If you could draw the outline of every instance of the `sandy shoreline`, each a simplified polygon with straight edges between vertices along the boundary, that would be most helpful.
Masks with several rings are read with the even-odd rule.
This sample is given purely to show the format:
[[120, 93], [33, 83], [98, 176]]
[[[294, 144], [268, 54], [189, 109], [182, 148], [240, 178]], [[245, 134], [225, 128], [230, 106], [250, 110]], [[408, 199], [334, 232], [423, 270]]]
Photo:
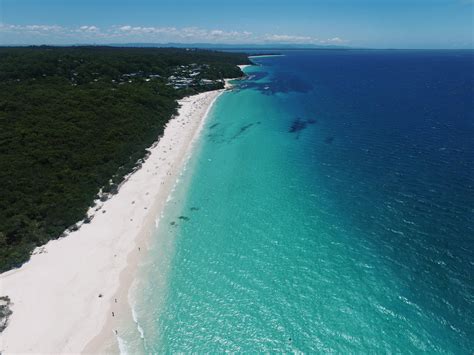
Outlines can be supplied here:
[[125, 317], [132, 319], [127, 295], [137, 266], [140, 254], [146, 252], [149, 236], [154, 230], [155, 220], [161, 213], [207, 116], [212, 105], [223, 90], [217, 90], [188, 97], [180, 101], [179, 115], [170, 121], [160, 141], [149, 149], [150, 154], [140, 169], [130, 176], [115, 196], [103, 203], [91, 223], [82, 225], [80, 229], [63, 238], [51, 241], [41, 248], [42, 252], [32, 256], [31, 260], [20, 268], [0, 275], [0, 295], [7, 295], [11, 298], [13, 312], [7, 328], [0, 336], [0, 353], [62, 353], [97, 352], [107, 350], [118, 351], [114, 335], [114, 325]]
[[240, 65], [238, 66], [243, 72], [245, 68], [252, 66], [253, 65], [250, 64], [246, 65]]
[[263, 54], [259, 55], [252, 55], [248, 56], [249, 59], [254, 58], [258, 58], [275, 57], [281, 57], [286, 55], [283, 54]]

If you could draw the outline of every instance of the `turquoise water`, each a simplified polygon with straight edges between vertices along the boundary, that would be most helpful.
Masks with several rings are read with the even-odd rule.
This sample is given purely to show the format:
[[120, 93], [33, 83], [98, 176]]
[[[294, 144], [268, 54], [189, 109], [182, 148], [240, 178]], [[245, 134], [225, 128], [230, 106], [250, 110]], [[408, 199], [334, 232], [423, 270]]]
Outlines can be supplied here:
[[430, 352], [468, 354], [474, 350], [474, 298], [473, 205], [474, 173], [473, 56], [472, 52], [322, 51], [314, 52], [290, 52], [284, 57], [253, 59], [260, 65], [247, 68], [248, 79], [238, 83], [238, 89], [223, 94], [214, 106], [195, 151], [157, 228], [151, 251], [143, 263], [136, 286], [134, 307], [143, 338], [132, 332], [126, 340], [131, 351], [156, 352], [277, 351], [336, 352]]

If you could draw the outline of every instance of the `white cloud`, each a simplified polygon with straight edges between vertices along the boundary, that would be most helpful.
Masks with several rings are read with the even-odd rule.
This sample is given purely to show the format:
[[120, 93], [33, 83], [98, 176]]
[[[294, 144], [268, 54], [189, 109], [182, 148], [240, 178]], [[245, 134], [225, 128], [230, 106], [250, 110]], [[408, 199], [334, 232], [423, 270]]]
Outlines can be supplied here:
[[273, 34], [271, 35], [267, 35], [265, 36], [265, 40], [270, 42], [289, 43], [313, 43], [317, 41], [318, 40], [309, 36], [301, 36], [282, 34], [283, 35]]
[[131, 37], [136, 37], [141, 36], [145, 38], [158, 40], [165, 39], [175, 41], [210, 41], [214, 42], [221, 41], [229, 41], [233, 42], [242, 40], [251, 39], [252, 33], [248, 31], [226, 31], [219, 29], [213, 29], [209, 30], [196, 27], [186, 27], [182, 28], [168, 27], [146, 27], [123, 25], [114, 28], [113, 33]]
[[273, 34], [264, 36], [264, 41], [274, 43], [297, 44], [314, 44], [327, 45], [331, 44], [334, 45], [346, 43], [347, 41], [342, 39], [339, 37], [334, 37], [327, 39], [319, 39], [315, 37], [307, 36], [292, 35], [282, 34]]
[[140, 34], [140, 33], [144, 34], [149, 33], [158, 33], [166, 31], [171, 31], [175, 30], [172, 28], [168, 28], [150, 27], [141, 27], [139, 26], [133, 27], [129, 25], [125, 25], [127, 26], [122, 26], [118, 28], [121, 31], [125, 33], [135, 33]]
[[0, 24], [0, 31], [3, 32], [55, 32], [59, 32], [63, 30], [63, 27], [55, 25], [18, 25]]
[[198, 42], [241, 44], [264, 43], [327, 44], [343, 43], [344, 41], [337, 36], [326, 40], [319, 40], [314, 37], [302, 35], [280, 34], [267, 34], [263, 35], [255, 34], [249, 31], [230, 31], [217, 28], [211, 29], [206, 29], [198, 27], [182, 27], [134, 26], [125, 24], [112, 26], [105, 28], [100, 28], [94, 25], [83, 25], [74, 28], [55, 25], [16, 25], [0, 24], [0, 33], [6, 33], [19, 39], [24, 38], [30, 40], [36, 36], [41, 38], [42, 43], [48, 38], [50, 43], [77, 43], [94, 41], [95, 43], [120, 42], [154, 42], [158, 43], [175, 42], [189, 43]]
[[346, 42], [346, 41], [338, 37], [334, 37], [329, 39], [323, 40], [322, 39], [321, 43], [336, 44], [341, 44]]
[[100, 30], [98, 27], [94, 26], [88, 26], [84, 25], [86, 26], [82, 26], [77, 29], [81, 32], [85, 32], [94, 33], [101, 31]]

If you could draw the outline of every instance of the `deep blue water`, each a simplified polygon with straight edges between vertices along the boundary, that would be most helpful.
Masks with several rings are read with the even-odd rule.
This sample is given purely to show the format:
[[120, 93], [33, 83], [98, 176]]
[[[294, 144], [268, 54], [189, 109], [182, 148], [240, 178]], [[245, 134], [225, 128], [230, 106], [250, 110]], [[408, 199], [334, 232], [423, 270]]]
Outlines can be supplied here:
[[143, 351], [244, 351], [433, 352], [467, 354], [474, 352], [474, 51], [352, 51], [290, 51], [281, 57], [253, 58], [257, 66], [247, 68], [248, 79], [238, 82], [237, 89], [222, 96], [213, 109], [186, 174], [157, 230], [155, 246], [143, 268], [136, 299], [138, 320], [144, 331]]

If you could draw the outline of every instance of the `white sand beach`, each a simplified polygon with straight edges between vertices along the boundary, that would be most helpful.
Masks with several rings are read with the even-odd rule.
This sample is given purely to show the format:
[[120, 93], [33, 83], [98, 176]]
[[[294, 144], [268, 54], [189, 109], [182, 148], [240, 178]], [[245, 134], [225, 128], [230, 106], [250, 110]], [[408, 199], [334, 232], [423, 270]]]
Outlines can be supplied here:
[[246, 68], [251, 66], [253, 65], [238, 65], [238, 66], [242, 71]]
[[286, 56], [283, 54], [262, 54], [258, 55], [251, 55], [247, 58], [251, 59], [254, 58], [258, 58], [275, 57], [279, 57]]
[[182, 100], [178, 116], [169, 121], [162, 139], [149, 150], [150, 154], [140, 169], [131, 175], [122, 185], [118, 193], [102, 204], [95, 207], [93, 220], [66, 237], [51, 241], [41, 248], [37, 249], [31, 260], [19, 268], [0, 275], [0, 295], [10, 296], [13, 311], [6, 329], [0, 336], [0, 353], [67, 353], [96, 352], [103, 348], [106, 338], [113, 339], [114, 322], [130, 315], [127, 299], [127, 292], [132, 282], [140, 254], [146, 252], [149, 236], [153, 231], [155, 218], [159, 216], [191, 150], [193, 144], [213, 103], [223, 90], [218, 90], [199, 94]]

